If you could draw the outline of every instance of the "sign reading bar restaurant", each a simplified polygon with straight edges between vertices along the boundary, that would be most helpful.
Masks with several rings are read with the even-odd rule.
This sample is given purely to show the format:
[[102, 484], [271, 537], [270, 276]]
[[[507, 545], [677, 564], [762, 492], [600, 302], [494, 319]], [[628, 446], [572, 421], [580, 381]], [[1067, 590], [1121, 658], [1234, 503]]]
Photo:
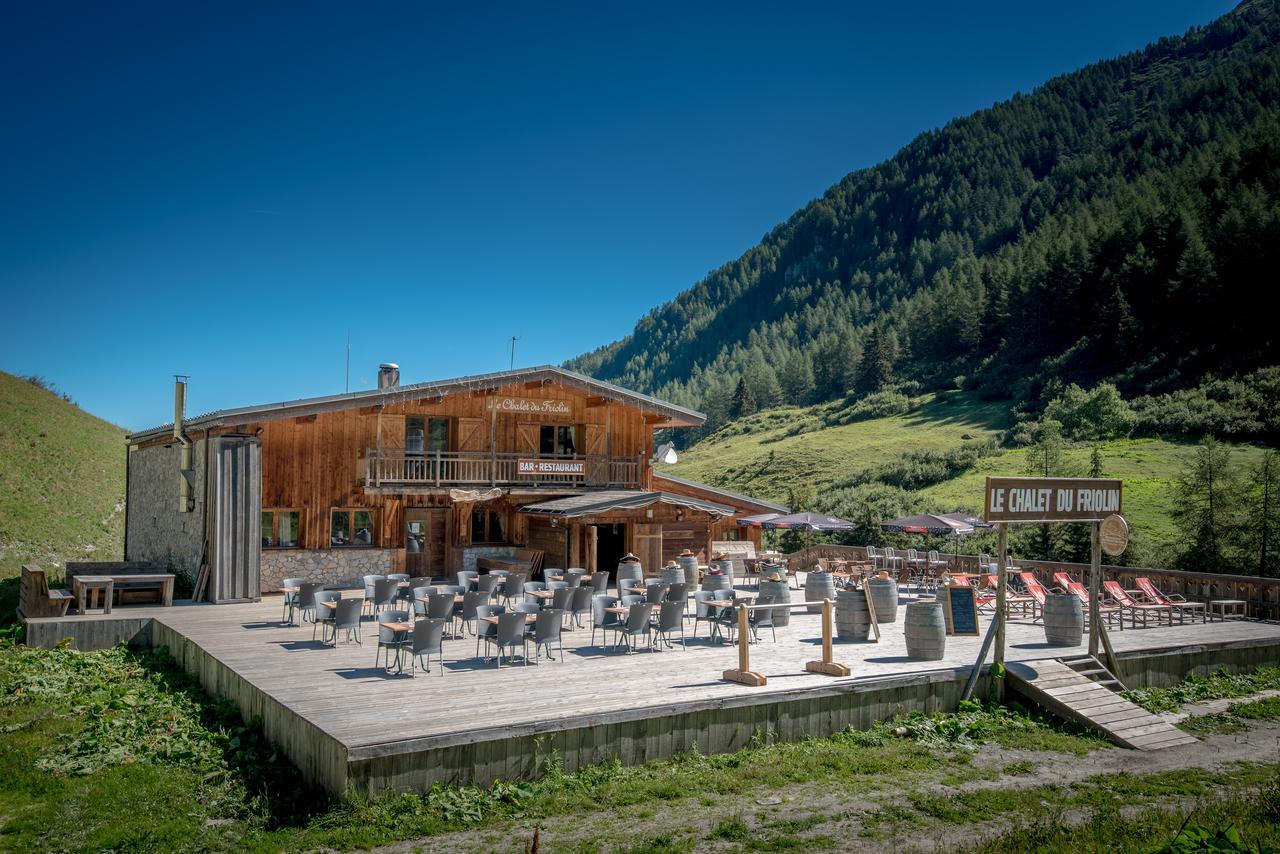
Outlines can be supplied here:
[[540, 400], [521, 398], [492, 398], [488, 404], [488, 408], [502, 412], [548, 414], [569, 414], [571, 410], [568, 402], [561, 400]]
[[585, 476], [585, 461], [581, 460], [525, 459], [518, 459], [518, 474], [523, 477], [552, 476], [558, 476], [581, 477]]
[[1122, 481], [1118, 479], [1084, 478], [1027, 478], [987, 477], [986, 482], [984, 519], [989, 522], [1094, 522], [1122, 512]]

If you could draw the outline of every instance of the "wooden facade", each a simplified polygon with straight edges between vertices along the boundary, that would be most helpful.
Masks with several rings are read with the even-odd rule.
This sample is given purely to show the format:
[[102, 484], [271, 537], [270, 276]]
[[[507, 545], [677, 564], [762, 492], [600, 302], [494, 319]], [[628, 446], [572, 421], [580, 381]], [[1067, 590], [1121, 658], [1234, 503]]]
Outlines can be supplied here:
[[[330, 399], [311, 407], [307, 401], [230, 412], [202, 430], [199, 418], [189, 424], [188, 433], [201, 438], [223, 434], [257, 435], [261, 444], [261, 510], [300, 514], [297, 550], [376, 548], [390, 550], [390, 569], [417, 575], [451, 576], [464, 566], [468, 550], [509, 546], [542, 549], [548, 566], [596, 566], [598, 525], [620, 526], [625, 551], [647, 551], [658, 564], [687, 548], [704, 554], [712, 539], [724, 539], [738, 531], [732, 519], [702, 518], [661, 506], [641, 514], [617, 514], [568, 527], [517, 512], [522, 505], [602, 489], [652, 490], [653, 430], [700, 423], [701, 416], [632, 393], [610, 394], [612, 387], [592, 388], [587, 378], [558, 382], [557, 369], [536, 369], [524, 377], [515, 371], [499, 383], [455, 387], [411, 386]], [[350, 511], [349, 529], [361, 528], [359, 540], [348, 546], [335, 540], [331, 513]], [[567, 474], [525, 473], [523, 469], [547, 462], [575, 470]], [[131, 437], [135, 447], [173, 442], [172, 435], [157, 431], [151, 437]], [[756, 504], [744, 503], [741, 515], [760, 512]], [[605, 535], [617, 547], [612, 526]]]

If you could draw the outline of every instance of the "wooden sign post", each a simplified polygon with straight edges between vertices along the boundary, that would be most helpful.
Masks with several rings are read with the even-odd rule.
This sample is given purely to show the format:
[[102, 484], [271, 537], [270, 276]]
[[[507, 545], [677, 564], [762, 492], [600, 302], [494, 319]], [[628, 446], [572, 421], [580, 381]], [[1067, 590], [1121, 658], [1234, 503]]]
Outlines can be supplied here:
[[[993, 661], [998, 670], [1003, 670], [1005, 643], [1008, 524], [1013, 523], [1086, 522], [1092, 524], [1092, 537], [1090, 583], [1090, 654], [1096, 654], [1098, 642], [1101, 571], [1099, 526], [1102, 521], [1122, 512], [1123, 485], [1120, 479], [1088, 478], [1025, 478], [987, 477], [985, 486], [984, 515], [985, 521], [998, 523], [997, 590], [995, 637]], [[1004, 679], [996, 679], [997, 699], [1003, 699]], [[981, 667], [984, 652], [974, 667]]]

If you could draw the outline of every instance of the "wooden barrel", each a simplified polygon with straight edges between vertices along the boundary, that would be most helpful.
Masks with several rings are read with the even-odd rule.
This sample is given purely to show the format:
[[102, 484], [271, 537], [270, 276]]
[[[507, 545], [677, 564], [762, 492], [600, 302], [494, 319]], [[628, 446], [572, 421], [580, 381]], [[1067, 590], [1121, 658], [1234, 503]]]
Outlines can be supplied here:
[[686, 578], [684, 569], [679, 566], [674, 567], [664, 566], [661, 571], [661, 578], [663, 583], [668, 584], [684, 583]]
[[722, 559], [709, 561], [709, 570], [719, 569], [723, 573], [732, 576], [734, 568], [732, 559], [724, 558]]
[[1084, 624], [1082, 602], [1075, 594], [1047, 594], [1043, 612], [1043, 618], [1046, 642], [1053, 645], [1070, 646], [1078, 646], [1082, 643]]
[[806, 574], [805, 585], [805, 601], [813, 603], [806, 608], [807, 612], [812, 614], [821, 613], [822, 609], [821, 602], [825, 599], [835, 599], [835, 584], [834, 577], [830, 572], [814, 571]]
[[838, 591], [835, 601], [835, 612], [834, 617], [836, 633], [839, 640], [846, 641], [867, 641], [870, 630], [870, 616], [867, 610], [865, 592], [859, 589], [846, 588]]
[[728, 590], [733, 588], [733, 579], [732, 575], [712, 575], [708, 574], [702, 578], [702, 591]]
[[688, 589], [692, 590], [696, 589], [699, 579], [699, 567], [698, 560], [696, 555], [680, 555], [677, 560], [683, 570], [684, 576], [682, 580], [689, 585]]
[[623, 587], [623, 582], [627, 580], [643, 581], [643, 568], [641, 564], [637, 562], [623, 561], [618, 564], [616, 578], [615, 580], [620, 594]]
[[944, 658], [946, 635], [942, 603], [934, 599], [925, 599], [907, 604], [905, 609], [904, 628], [907, 655], [909, 659], [932, 661]]
[[896, 622], [898, 603], [898, 590], [896, 581], [889, 579], [882, 580], [873, 578], [868, 580], [866, 584], [871, 593], [871, 597], [875, 610], [877, 623], [891, 623]]
[[[759, 585], [759, 591], [760, 595], [771, 594], [775, 603], [791, 603], [790, 588], [785, 578], [781, 581], [772, 581], [762, 580]], [[777, 608], [772, 611], [774, 626], [779, 627], [789, 625], [790, 609]]]

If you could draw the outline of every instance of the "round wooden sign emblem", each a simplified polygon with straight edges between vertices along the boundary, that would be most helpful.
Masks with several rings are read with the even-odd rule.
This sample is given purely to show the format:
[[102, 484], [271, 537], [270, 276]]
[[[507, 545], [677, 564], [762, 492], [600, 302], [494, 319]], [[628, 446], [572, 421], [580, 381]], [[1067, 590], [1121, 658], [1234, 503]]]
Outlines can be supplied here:
[[1109, 556], [1120, 556], [1128, 546], [1128, 526], [1126, 521], [1122, 516], [1113, 514], [1103, 519], [1099, 527], [1099, 537], [1101, 550]]

